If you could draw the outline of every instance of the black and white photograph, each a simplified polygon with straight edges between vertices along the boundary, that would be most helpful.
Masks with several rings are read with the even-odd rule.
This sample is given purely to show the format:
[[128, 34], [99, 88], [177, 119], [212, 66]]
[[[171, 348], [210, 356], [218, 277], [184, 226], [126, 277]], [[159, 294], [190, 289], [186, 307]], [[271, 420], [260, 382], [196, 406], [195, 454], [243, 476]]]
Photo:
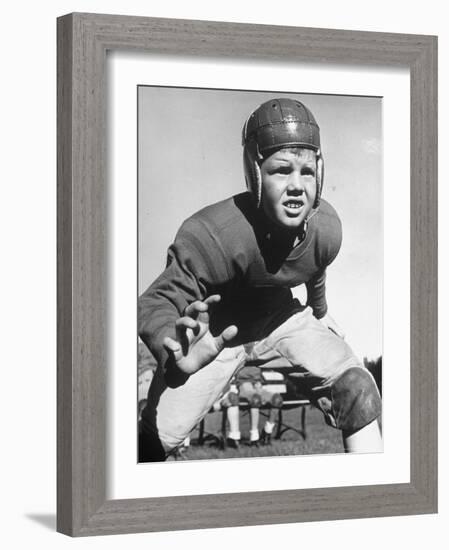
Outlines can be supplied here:
[[448, 146], [449, 42], [444, 2], [410, 3], [321, 0], [320, 4], [257, 2], [59, 0], [55, 2], [8, 2], [4, 11], [2, 74], [3, 185], [2, 234], [2, 345], [2, 537], [6, 548], [120, 550], [125, 546], [155, 550], [218, 550], [330, 546], [347, 550], [381, 550], [397, 541], [408, 550], [422, 550], [446, 539], [449, 516], [449, 412], [443, 394], [449, 383], [447, 302], [449, 216], [444, 213], [449, 187], [444, 153]]
[[138, 295], [137, 397], [139, 462], [148, 462], [322, 454], [382, 452], [382, 285], [383, 263], [382, 101], [381, 97], [148, 86], [138, 86]]

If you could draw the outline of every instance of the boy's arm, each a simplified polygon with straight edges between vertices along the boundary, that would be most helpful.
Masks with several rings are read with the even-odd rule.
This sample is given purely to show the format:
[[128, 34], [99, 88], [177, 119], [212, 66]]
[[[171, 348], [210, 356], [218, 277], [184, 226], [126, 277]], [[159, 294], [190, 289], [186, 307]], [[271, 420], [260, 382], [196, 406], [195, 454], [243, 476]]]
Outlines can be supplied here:
[[175, 359], [167, 342], [179, 342], [181, 331], [191, 336], [190, 318], [197, 314], [187, 307], [196, 302], [205, 302], [209, 307], [214, 301], [208, 303], [207, 299], [217, 285], [229, 278], [228, 271], [220, 250], [215, 244], [211, 236], [199, 224], [188, 221], [181, 228], [173, 245], [169, 248], [166, 269], [142, 295], [139, 299], [138, 318], [139, 335], [155, 357], [159, 365], [165, 368]]
[[318, 247], [319, 264], [323, 267], [306, 283], [307, 291], [307, 304], [312, 307], [315, 317], [321, 321], [324, 325], [339, 336], [344, 337], [344, 333], [328, 313], [328, 309], [326, 297], [326, 272], [327, 268], [335, 259], [340, 249], [342, 241], [342, 232], [341, 223], [335, 211], [328, 205], [329, 212], [322, 227]]
[[330, 330], [343, 339], [345, 336], [344, 332], [329, 314], [327, 305], [325, 284], [326, 278], [326, 271], [324, 270], [315, 277], [306, 283], [308, 299], [306, 304], [313, 308], [314, 316], [319, 320]]
[[306, 283], [307, 293], [307, 305], [311, 307], [316, 318], [320, 319], [326, 315], [328, 307], [327, 308], [326, 291], [326, 270], [324, 269], [319, 272]]

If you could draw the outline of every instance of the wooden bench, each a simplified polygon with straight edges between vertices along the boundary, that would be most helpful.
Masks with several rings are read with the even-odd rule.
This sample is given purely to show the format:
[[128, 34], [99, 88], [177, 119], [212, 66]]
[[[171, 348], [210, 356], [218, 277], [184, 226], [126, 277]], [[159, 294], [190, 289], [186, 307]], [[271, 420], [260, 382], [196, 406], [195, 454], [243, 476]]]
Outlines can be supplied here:
[[[311, 405], [309, 400], [300, 394], [297, 388], [297, 384], [294, 373], [291, 372], [291, 367], [278, 367], [271, 369], [262, 369], [264, 375], [274, 374], [277, 376], [265, 376], [263, 387], [273, 392], [279, 393], [283, 399], [283, 403], [281, 408], [277, 409], [276, 426], [274, 434], [274, 438], [279, 440], [285, 432], [291, 430], [295, 432], [305, 440], [307, 438], [306, 417], [307, 407]], [[206, 441], [211, 440], [218, 444], [221, 448], [226, 449], [227, 433], [227, 407], [221, 407], [220, 409], [214, 408], [209, 411], [209, 414], [214, 413], [221, 413], [221, 426], [220, 433], [214, 433], [206, 432], [206, 418], [201, 421], [198, 426], [198, 444], [203, 445]], [[284, 412], [296, 408], [300, 408], [300, 423], [299, 428], [288, 423], [284, 419]], [[239, 410], [245, 414], [249, 414], [250, 405], [246, 399], [239, 399]], [[270, 408], [270, 404], [263, 404], [260, 408], [261, 415], [267, 417], [267, 412]]]

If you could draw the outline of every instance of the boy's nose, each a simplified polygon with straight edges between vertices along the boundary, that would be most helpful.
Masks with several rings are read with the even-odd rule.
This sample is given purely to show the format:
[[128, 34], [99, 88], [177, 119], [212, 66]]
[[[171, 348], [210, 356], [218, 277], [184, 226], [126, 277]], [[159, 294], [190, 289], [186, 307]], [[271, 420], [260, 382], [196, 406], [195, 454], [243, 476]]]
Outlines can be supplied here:
[[295, 175], [293, 173], [289, 179], [287, 189], [289, 192], [301, 195], [304, 191], [304, 187], [301, 179], [299, 175]]

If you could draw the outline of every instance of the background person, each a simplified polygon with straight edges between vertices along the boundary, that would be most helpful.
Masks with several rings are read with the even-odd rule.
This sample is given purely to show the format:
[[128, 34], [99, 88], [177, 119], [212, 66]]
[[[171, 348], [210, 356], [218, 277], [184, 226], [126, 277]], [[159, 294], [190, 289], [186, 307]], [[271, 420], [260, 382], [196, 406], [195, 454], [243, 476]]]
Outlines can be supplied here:
[[[251, 446], [256, 446], [261, 442], [267, 445], [271, 444], [271, 438], [275, 424], [275, 420], [276, 412], [282, 407], [283, 399], [279, 393], [267, 390], [263, 385], [263, 375], [261, 369], [256, 366], [244, 366], [238, 373], [234, 384], [231, 388], [231, 393], [235, 387], [236, 404], [232, 406], [232, 400], [228, 398], [230, 404], [227, 409], [227, 416], [230, 428], [228, 435], [228, 444], [235, 447], [241, 436], [240, 431], [240, 413], [239, 404], [241, 398], [245, 400], [249, 403], [250, 426], [249, 441]], [[260, 438], [259, 427], [260, 409], [263, 405], [267, 408], [267, 417]]]

